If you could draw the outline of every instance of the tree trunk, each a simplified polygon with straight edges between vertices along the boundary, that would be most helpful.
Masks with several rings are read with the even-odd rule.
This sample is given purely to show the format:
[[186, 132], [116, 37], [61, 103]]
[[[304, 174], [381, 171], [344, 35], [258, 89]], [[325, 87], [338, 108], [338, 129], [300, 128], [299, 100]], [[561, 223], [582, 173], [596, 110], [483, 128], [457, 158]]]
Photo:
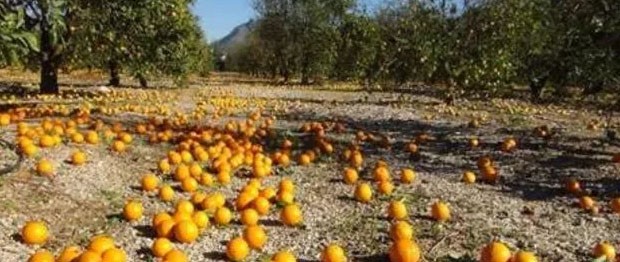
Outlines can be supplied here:
[[57, 74], [58, 68], [57, 58], [55, 52], [54, 47], [52, 42], [51, 44], [51, 36], [49, 31], [49, 27], [46, 20], [45, 19], [41, 22], [40, 57], [41, 66], [40, 77], [40, 92], [46, 94], [55, 94], [59, 93], [58, 78]]
[[304, 85], [308, 85], [310, 84], [309, 69], [309, 63], [307, 59], [305, 58], [304, 57], [302, 64], [302, 72], [301, 84]]
[[119, 71], [118, 64], [115, 60], [110, 60], [108, 65], [109, 67], [110, 78], [109, 83], [110, 86], [116, 87], [120, 86], [120, 75]]
[[148, 88], [148, 84], [147, 79], [143, 76], [145, 75], [139, 74], [136, 77], [138, 78], [140, 85], [143, 88]]
[[604, 81], [599, 81], [590, 82], [584, 86], [583, 91], [582, 91], [584, 96], [594, 95], [600, 93], [603, 89], [604, 85]]
[[534, 78], [530, 79], [530, 83], [529, 86], [531, 95], [533, 100], [537, 101], [541, 99], [543, 89], [547, 81], [547, 77], [542, 77], [538, 78]]

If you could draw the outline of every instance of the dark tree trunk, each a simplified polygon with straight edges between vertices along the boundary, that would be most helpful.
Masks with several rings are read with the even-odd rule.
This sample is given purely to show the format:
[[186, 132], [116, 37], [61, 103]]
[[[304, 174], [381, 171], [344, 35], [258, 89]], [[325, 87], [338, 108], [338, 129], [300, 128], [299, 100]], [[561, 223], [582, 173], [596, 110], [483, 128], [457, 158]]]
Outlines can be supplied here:
[[310, 84], [309, 69], [309, 64], [308, 60], [304, 58], [302, 65], [302, 75], [301, 84], [304, 85], [308, 85]]
[[289, 82], [290, 76], [290, 71], [288, 69], [284, 68], [283, 70], [282, 68], [282, 75], [284, 79], [284, 82], [285, 84]]
[[541, 99], [542, 92], [545, 85], [547, 81], [547, 77], [540, 77], [538, 78], [534, 78], [530, 79], [530, 83], [529, 86], [531, 95], [533, 100], [537, 101]]
[[145, 75], [139, 74], [136, 77], [138, 78], [140, 85], [143, 88], [148, 88], [148, 84], [147, 79], [143, 76]]
[[604, 82], [602, 81], [596, 81], [594, 82], [590, 82], [584, 87], [583, 91], [583, 95], [587, 96], [592, 95], [594, 95], [601, 92], [602, 91], [604, 86]]
[[120, 86], [120, 74], [118, 66], [118, 64], [115, 60], [111, 60], [108, 65], [109, 67], [110, 78], [109, 83], [110, 86], [116, 87]]
[[40, 56], [41, 67], [40, 76], [40, 92], [46, 94], [55, 94], [59, 93], [58, 78], [58, 62], [57, 64], [58, 57], [56, 56], [53, 44], [51, 41], [51, 35], [49, 31], [49, 26], [46, 20], [44, 18], [41, 23]]

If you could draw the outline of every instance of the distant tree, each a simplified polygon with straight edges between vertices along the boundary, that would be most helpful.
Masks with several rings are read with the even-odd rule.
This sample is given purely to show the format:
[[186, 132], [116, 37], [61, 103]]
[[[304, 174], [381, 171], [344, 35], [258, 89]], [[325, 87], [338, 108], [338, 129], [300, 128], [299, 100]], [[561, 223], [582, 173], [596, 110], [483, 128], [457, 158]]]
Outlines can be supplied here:
[[308, 84], [313, 79], [328, 76], [335, 60], [339, 37], [338, 29], [343, 20], [346, 13], [353, 6], [354, 2], [349, 0], [304, 0], [300, 1], [284, 0], [262, 0], [256, 2], [256, 9], [259, 15], [259, 22], [256, 35], [261, 39], [261, 43], [269, 57], [276, 58], [275, 62], [270, 66], [272, 72], [278, 72], [287, 81], [294, 74], [300, 74], [302, 84]]
[[378, 51], [381, 46], [380, 30], [378, 24], [370, 17], [364, 14], [354, 13], [346, 15], [338, 29], [340, 36], [336, 52], [335, 64], [332, 71], [332, 76], [340, 80], [349, 80], [366, 79], [370, 78], [373, 74], [370, 70], [371, 65], [376, 56]]

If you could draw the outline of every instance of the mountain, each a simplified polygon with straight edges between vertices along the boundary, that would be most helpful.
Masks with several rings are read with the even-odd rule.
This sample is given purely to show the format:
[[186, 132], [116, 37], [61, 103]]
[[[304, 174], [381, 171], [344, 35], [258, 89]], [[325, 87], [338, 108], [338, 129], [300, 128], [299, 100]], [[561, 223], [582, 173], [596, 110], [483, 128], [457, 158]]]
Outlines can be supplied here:
[[251, 19], [249, 21], [238, 26], [233, 29], [229, 34], [222, 38], [212, 43], [213, 48], [215, 49], [216, 53], [226, 53], [234, 47], [246, 41], [246, 40], [250, 33], [255, 27], [257, 23], [255, 20]]

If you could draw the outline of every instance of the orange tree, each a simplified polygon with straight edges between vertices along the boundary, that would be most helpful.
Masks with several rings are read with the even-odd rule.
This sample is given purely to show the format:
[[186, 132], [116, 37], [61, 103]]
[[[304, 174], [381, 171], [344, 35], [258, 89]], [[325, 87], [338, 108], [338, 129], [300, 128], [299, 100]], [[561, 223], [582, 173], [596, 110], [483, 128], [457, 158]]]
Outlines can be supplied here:
[[168, 1], [146, 0], [127, 1], [121, 0], [99, 1], [79, 0], [76, 5], [79, 11], [77, 17], [78, 23], [75, 29], [76, 36], [72, 41], [73, 54], [70, 58], [72, 63], [79, 67], [92, 67], [105, 69], [109, 72], [110, 78], [109, 84], [117, 87], [120, 83], [120, 74], [123, 69], [127, 69], [128, 73], [138, 78], [142, 86], [147, 86], [146, 80], [148, 76], [162, 74], [176, 77], [180, 80], [192, 72], [206, 72], [209, 58], [209, 50], [197, 22], [197, 18], [189, 11], [193, 1], [184, 0]]

